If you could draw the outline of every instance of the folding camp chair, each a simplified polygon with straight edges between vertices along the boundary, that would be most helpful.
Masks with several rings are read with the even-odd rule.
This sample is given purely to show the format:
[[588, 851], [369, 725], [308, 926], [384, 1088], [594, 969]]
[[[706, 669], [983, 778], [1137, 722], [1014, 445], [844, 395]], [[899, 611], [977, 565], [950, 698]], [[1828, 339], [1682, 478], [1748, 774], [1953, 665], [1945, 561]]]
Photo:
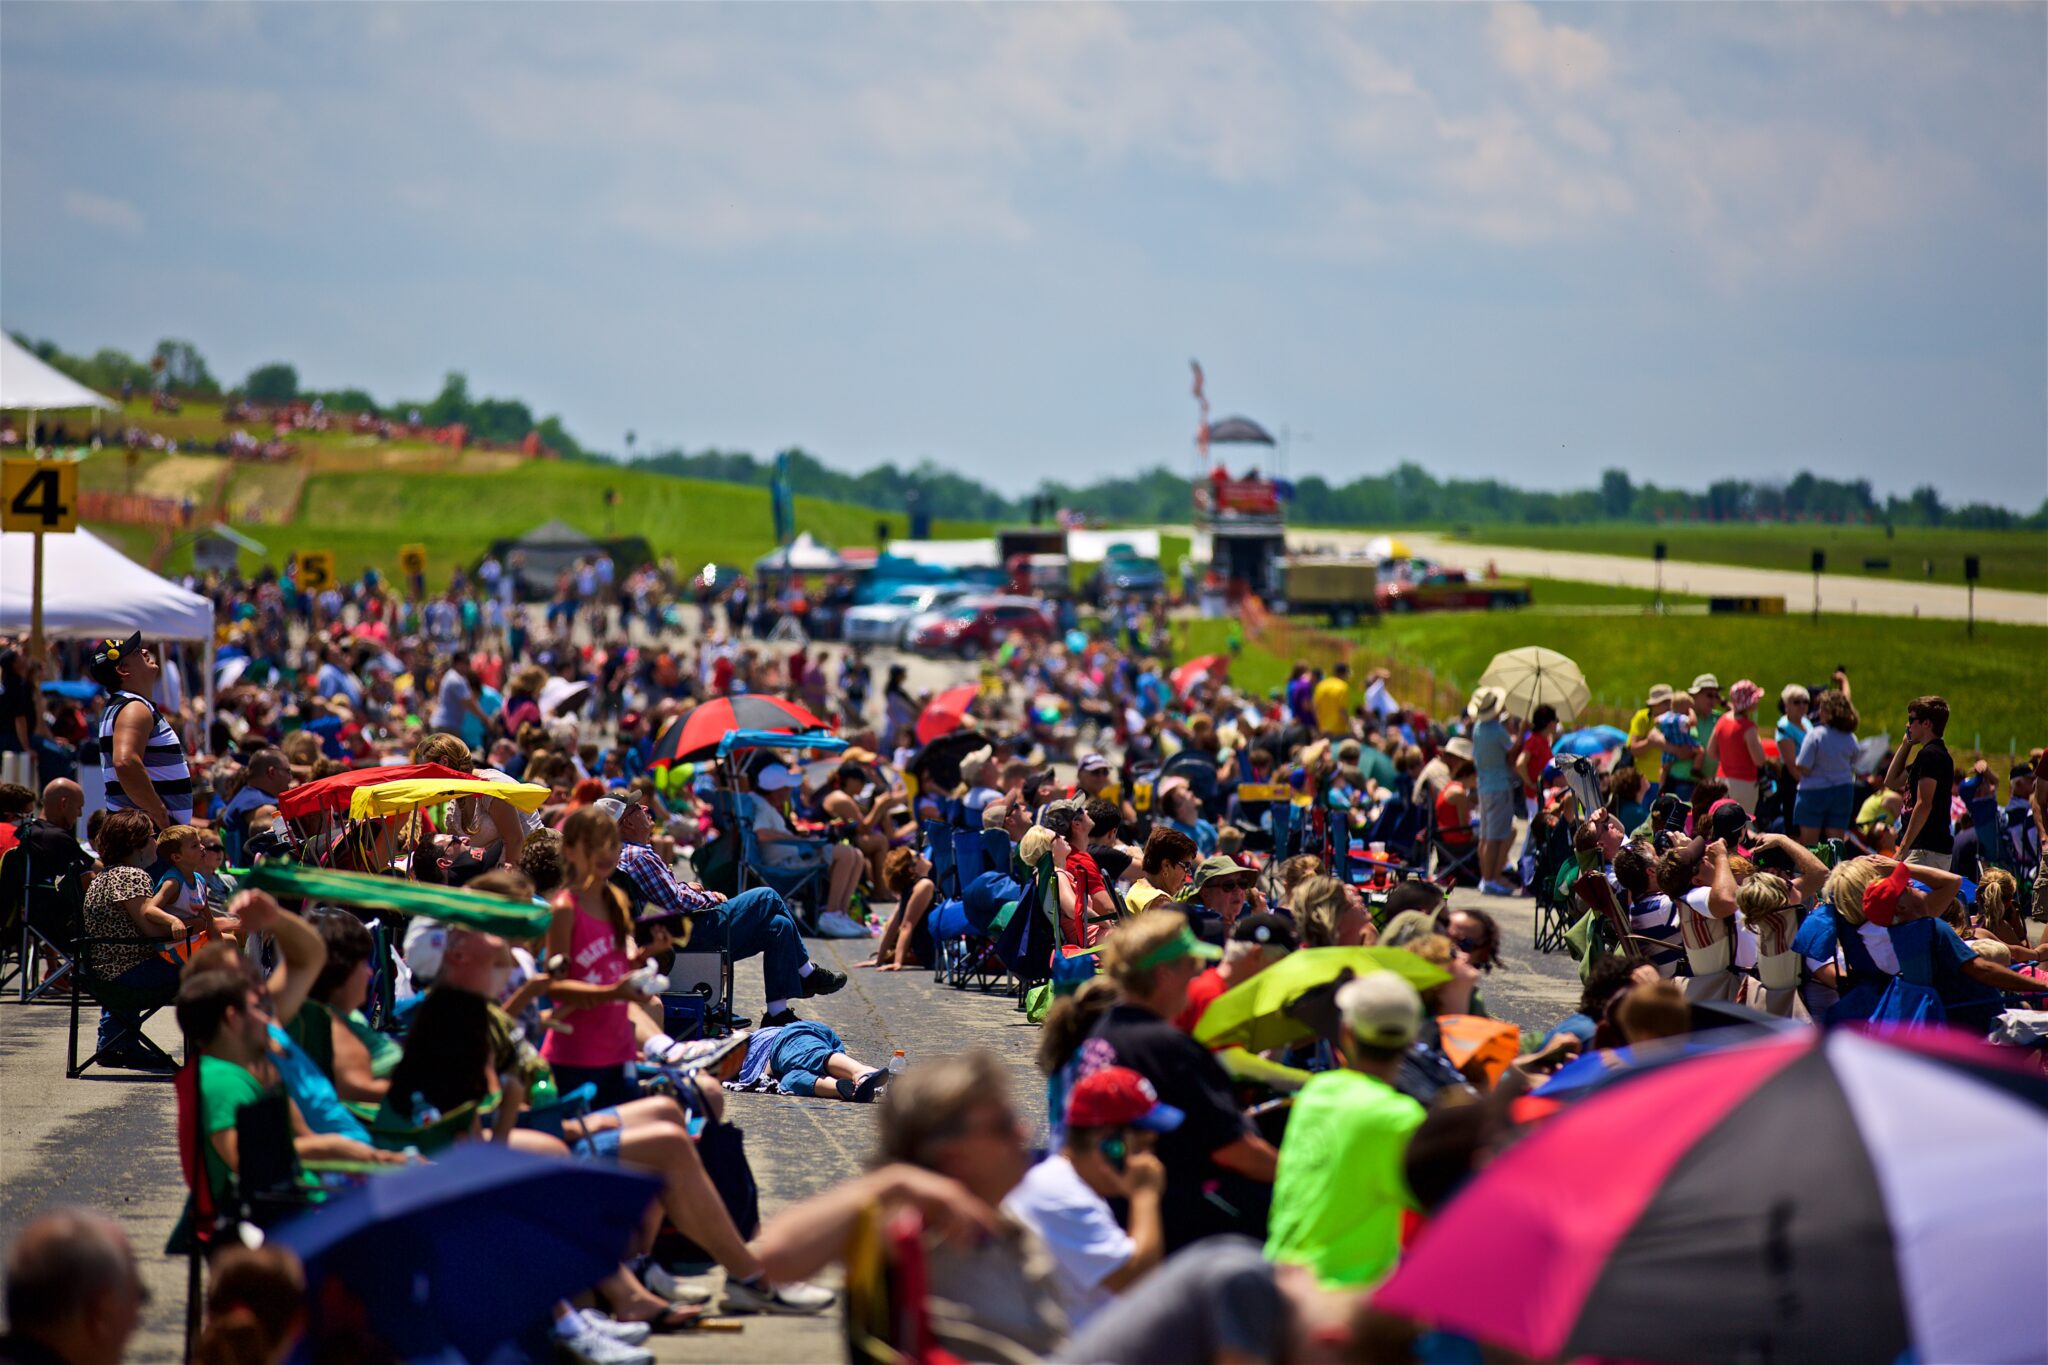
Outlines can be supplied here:
[[941, 821], [927, 820], [921, 823], [921, 835], [927, 855], [932, 864], [932, 875], [939, 899], [960, 896], [960, 886], [955, 866], [950, 826]]
[[18, 972], [20, 1002], [29, 1003], [74, 983], [77, 931], [85, 896], [84, 878], [76, 875], [51, 875], [31, 861], [28, 849], [19, 845], [9, 853], [10, 871], [14, 857], [22, 858], [22, 906]]
[[[689, 941], [675, 951], [669, 975], [670, 989], [662, 993], [665, 1031], [678, 1038], [722, 1036], [733, 1028], [731, 1004], [735, 994], [734, 964], [724, 932], [702, 916], [689, 916]], [[609, 880], [626, 895], [632, 919], [637, 923], [648, 911], [637, 884], [622, 870], [614, 870]]]
[[[829, 856], [810, 866], [799, 868], [778, 867], [767, 861], [751, 819], [751, 802], [760, 799], [750, 794], [741, 794], [736, 804], [737, 822], [742, 842], [740, 884], [743, 891], [756, 886], [768, 886], [780, 893], [792, 906], [806, 930], [814, 932], [830, 868]], [[826, 850], [832, 846], [827, 840], [793, 840], [779, 844], [783, 848]]]
[[949, 830], [955, 878], [963, 893], [966, 886], [985, 871], [998, 870], [988, 866], [981, 831], [956, 828]]
[[1634, 933], [1628, 916], [1618, 902], [1606, 877], [1596, 870], [1582, 873], [1571, 884], [1572, 899], [1600, 916], [1607, 924], [1619, 946], [1619, 950], [1631, 967], [1642, 964], [1647, 958], [1642, 943]]
[[1534, 949], [1540, 952], [1555, 952], [1564, 947], [1564, 934], [1575, 920], [1569, 892], [1560, 893], [1556, 883], [1564, 867], [1573, 858], [1572, 841], [1577, 823], [1558, 818], [1539, 846], [1535, 863], [1534, 906]]
[[[75, 988], [71, 995], [70, 1031], [66, 1077], [76, 1078], [107, 1054], [125, 1049], [138, 1052], [171, 1068], [177, 1063], [145, 1034], [144, 1028], [151, 1017], [174, 1002], [177, 989], [175, 979], [164, 985], [142, 988], [124, 984], [103, 968], [115, 949], [141, 947], [189, 956], [194, 939], [170, 940], [135, 935], [97, 936], [84, 932], [82, 910], [76, 923], [76, 955], [72, 961]], [[88, 1022], [86, 1004], [88, 998], [119, 1019], [108, 1040], [81, 1061], [79, 1039], [81, 1024]]]

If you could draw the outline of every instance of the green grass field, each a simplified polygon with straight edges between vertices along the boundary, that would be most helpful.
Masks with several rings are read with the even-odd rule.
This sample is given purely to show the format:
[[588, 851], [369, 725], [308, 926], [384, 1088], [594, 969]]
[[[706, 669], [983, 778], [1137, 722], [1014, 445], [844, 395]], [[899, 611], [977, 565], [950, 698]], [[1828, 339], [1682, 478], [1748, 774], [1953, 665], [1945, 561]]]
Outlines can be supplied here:
[[[1457, 527], [1449, 534], [1472, 542], [1650, 558], [1658, 541], [1666, 542], [1671, 559], [1807, 572], [1813, 549], [1825, 552], [1827, 573], [1962, 584], [1965, 556], [1975, 554], [1981, 559], [1981, 586], [2040, 592], [2048, 591], [2048, 533], [1901, 528], [1888, 538], [1883, 527], [1812, 524], [1683, 524], [1662, 526], [1618, 522], [1573, 525], [1475, 524]], [[1870, 567], [1874, 560], [1889, 560], [1887, 567]]]
[[[400, 545], [425, 543], [433, 576], [476, 557], [495, 539], [519, 535], [556, 517], [596, 537], [638, 535], [685, 568], [715, 561], [748, 566], [774, 546], [768, 493], [764, 489], [675, 478], [623, 468], [536, 461], [501, 474], [386, 472], [316, 475], [308, 479], [295, 521], [238, 526], [270, 549], [275, 559], [296, 550], [332, 550], [343, 573], [353, 576], [368, 565], [395, 574]], [[892, 536], [905, 534], [905, 517], [842, 504], [798, 498], [797, 525], [830, 545], [873, 545], [877, 522], [889, 522]], [[124, 487], [126, 472], [118, 452], [88, 459], [83, 476], [87, 487]], [[277, 467], [258, 467], [238, 473], [235, 494], [271, 492], [261, 484], [278, 479]], [[938, 522], [934, 533], [947, 536], [987, 534], [984, 526]], [[180, 546], [163, 566], [176, 572], [190, 565], [190, 549]], [[134, 554], [138, 537], [131, 527], [111, 536]], [[607, 509], [603, 497], [607, 488], [617, 489], [618, 505]]]
[[[1497, 651], [1541, 644], [1567, 654], [1582, 666], [1594, 695], [1594, 720], [1623, 723], [1656, 681], [1683, 688], [1700, 671], [1714, 671], [1725, 688], [1740, 677], [1751, 677], [1767, 690], [1759, 719], [1775, 721], [1775, 694], [1786, 682], [1823, 683], [1837, 664], [1847, 665], [1865, 734], [1902, 733], [1905, 703], [1929, 691], [1947, 697], [1954, 712], [1947, 735], [1952, 748], [1998, 756], [2048, 740], [2035, 681], [2048, 629], [1979, 624], [1973, 639], [1960, 622], [1823, 615], [1817, 627], [1806, 617], [1552, 615], [1536, 610], [1510, 613], [1445, 613], [1383, 619], [1341, 634], [1354, 645], [1354, 668], [1397, 664], [1397, 683], [1426, 669], [1451, 693], [1468, 694]], [[1235, 682], [1260, 692], [1284, 680], [1288, 662], [1249, 645], [1232, 671]], [[1178, 643], [1186, 656], [1222, 650], [1225, 622], [1188, 622]]]

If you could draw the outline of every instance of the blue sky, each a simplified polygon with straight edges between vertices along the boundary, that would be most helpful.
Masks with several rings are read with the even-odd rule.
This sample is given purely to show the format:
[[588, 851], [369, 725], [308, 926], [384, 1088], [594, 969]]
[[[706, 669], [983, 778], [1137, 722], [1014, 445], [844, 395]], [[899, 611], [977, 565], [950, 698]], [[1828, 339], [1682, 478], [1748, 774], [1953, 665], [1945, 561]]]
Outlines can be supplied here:
[[283, 357], [311, 384], [423, 397], [459, 367], [477, 393], [518, 395], [599, 446], [804, 447], [846, 468], [930, 457], [1006, 488], [1191, 460], [1187, 358], [1203, 360], [1214, 406], [1294, 430], [1293, 468], [1343, 478], [1410, 460], [1550, 488], [1589, 484], [1610, 464], [1667, 484], [1817, 472], [2035, 507], [2048, 482], [2048, 8], [1979, 5], [1245, 6], [8, 5], [0, 10], [0, 317], [75, 349], [192, 338], [225, 379]]

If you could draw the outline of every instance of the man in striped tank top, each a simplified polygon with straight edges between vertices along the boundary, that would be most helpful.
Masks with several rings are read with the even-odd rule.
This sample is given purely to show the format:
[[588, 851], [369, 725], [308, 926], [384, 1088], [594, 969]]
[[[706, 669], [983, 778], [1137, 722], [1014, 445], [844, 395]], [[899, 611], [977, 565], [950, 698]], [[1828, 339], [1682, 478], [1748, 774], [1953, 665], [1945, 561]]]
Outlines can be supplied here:
[[156, 654], [143, 643], [139, 631], [124, 640], [101, 639], [88, 671], [111, 696], [100, 722], [98, 736], [107, 807], [112, 810], [138, 809], [147, 814], [159, 830], [191, 821], [193, 810], [193, 785], [184, 745], [167, 719], [149, 699], [162, 670]]

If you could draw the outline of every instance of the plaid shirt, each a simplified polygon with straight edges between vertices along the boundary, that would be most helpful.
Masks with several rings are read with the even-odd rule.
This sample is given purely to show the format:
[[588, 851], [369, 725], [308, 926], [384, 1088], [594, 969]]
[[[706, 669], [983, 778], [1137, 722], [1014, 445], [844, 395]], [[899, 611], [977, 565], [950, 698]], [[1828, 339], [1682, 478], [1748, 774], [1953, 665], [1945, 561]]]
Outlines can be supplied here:
[[648, 844], [623, 843], [621, 848], [618, 866], [636, 886], [642, 900], [665, 911], [692, 914], [710, 909], [720, 903], [720, 898], [701, 887], [682, 882]]

